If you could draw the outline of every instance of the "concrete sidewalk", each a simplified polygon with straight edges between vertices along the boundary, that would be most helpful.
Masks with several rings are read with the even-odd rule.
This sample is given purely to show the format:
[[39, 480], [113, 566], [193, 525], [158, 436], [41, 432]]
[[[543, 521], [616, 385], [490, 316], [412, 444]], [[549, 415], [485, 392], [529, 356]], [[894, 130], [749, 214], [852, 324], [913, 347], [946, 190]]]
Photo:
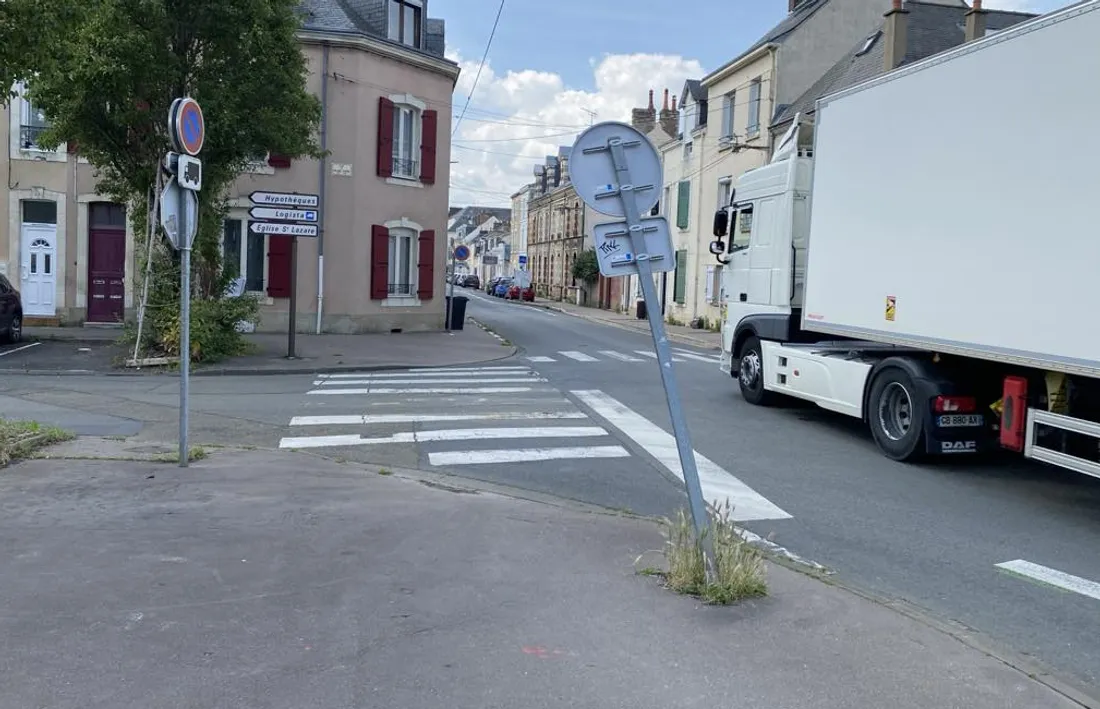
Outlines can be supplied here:
[[289, 453], [221, 452], [186, 469], [148, 462], [37, 460], [10, 467], [1, 473], [0, 587], [5, 683], [0, 709], [111, 707], [269, 708], [364, 707], [383, 709], [613, 707], [617, 708], [722, 707], [805, 709], [881, 708], [1059, 709], [1079, 706], [1051, 686], [907, 615], [782, 567], [770, 566], [770, 597], [735, 607], [711, 607], [672, 594], [631, 568], [636, 556], [663, 543], [653, 522], [596, 512], [570, 503], [516, 499], [505, 491], [440, 476], [386, 471]]
[[[252, 333], [244, 336], [254, 349], [251, 354], [213, 363], [196, 362], [192, 366], [193, 375], [291, 374], [471, 365], [503, 359], [515, 355], [516, 348], [500, 341], [468, 321], [463, 330], [414, 333], [349, 335], [300, 333], [296, 335], [295, 359], [288, 359], [288, 339], [285, 333]], [[119, 329], [57, 327], [53, 328], [26, 328], [26, 342], [35, 345], [7, 355], [0, 352], [0, 372], [44, 374], [67, 373], [155, 374], [176, 372], [175, 367], [126, 368], [121, 365], [132, 353], [117, 341], [123, 333]]]
[[[650, 331], [648, 320], [638, 320], [633, 313], [618, 313], [614, 311], [537, 298], [533, 303], [526, 304], [579, 317], [590, 321], [630, 330], [642, 332], [648, 335]], [[721, 349], [721, 333], [695, 329], [679, 325], [671, 325], [666, 322], [665, 327], [670, 340], [706, 349]]]

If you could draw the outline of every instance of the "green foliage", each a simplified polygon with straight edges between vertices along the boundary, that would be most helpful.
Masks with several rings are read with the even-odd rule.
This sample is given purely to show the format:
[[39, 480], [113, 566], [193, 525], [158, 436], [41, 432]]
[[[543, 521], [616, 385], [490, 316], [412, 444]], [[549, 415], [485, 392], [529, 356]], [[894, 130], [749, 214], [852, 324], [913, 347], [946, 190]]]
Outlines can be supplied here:
[[[708, 516], [709, 525], [700, 538], [689, 515], [681, 508], [675, 520], [663, 519], [667, 539], [665, 552], [669, 568], [665, 576], [669, 587], [676, 592], [698, 596], [711, 603], [724, 605], [767, 594], [766, 569], [761, 553], [742, 538], [732, 519], [732, 508], [728, 501], [722, 505], [716, 504]], [[709, 537], [713, 551], [713, 574], [708, 578], [704, 546], [704, 537]]]
[[571, 272], [572, 278], [588, 283], [595, 282], [599, 276], [599, 266], [597, 256], [594, 249], [589, 249], [579, 253], [572, 266]]
[[271, 152], [293, 157], [318, 156], [319, 100], [307, 90], [308, 66], [295, 36], [302, 23], [294, 0], [2, 0], [0, 12], [0, 80], [25, 81], [27, 96], [43, 111], [51, 126], [37, 140], [46, 149], [67, 141], [98, 170], [98, 191], [128, 206], [138, 253], [135, 271], [143, 278], [145, 255], [153, 258], [149, 316], [154, 349], [172, 349], [172, 319], [178, 323], [178, 304], [179, 258], [158, 233], [150, 255], [146, 249], [148, 203], [155, 190], [158, 167], [169, 144], [166, 115], [174, 97], [190, 94], [202, 105], [206, 125], [199, 230], [193, 249], [193, 332], [202, 356], [239, 350], [243, 343], [233, 327], [237, 319], [254, 320], [256, 303], [250, 299], [205, 306], [205, 301], [223, 301], [227, 283], [234, 276], [222, 270], [219, 242], [228, 189], [252, 157]]

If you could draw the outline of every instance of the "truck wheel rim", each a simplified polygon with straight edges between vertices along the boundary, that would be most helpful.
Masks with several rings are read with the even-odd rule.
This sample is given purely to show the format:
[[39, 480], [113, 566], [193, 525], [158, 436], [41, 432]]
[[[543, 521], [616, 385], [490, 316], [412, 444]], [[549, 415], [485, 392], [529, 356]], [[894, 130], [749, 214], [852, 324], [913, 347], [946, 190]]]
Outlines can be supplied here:
[[740, 368], [740, 379], [743, 385], [749, 388], [753, 388], [759, 379], [761, 366], [759, 353], [751, 350], [742, 357]]
[[912, 426], [912, 416], [913, 408], [911, 398], [905, 387], [897, 382], [891, 382], [886, 387], [880, 397], [879, 412], [880, 429], [890, 440], [899, 441], [907, 435]]

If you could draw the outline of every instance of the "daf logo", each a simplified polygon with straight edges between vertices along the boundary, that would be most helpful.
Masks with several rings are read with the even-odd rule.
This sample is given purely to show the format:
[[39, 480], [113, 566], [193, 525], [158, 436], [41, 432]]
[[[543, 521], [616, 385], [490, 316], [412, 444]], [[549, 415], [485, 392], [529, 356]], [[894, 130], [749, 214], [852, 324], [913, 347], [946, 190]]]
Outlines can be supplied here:
[[941, 444], [941, 453], [972, 453], [977, 451], [977, 441], [943, 441]]

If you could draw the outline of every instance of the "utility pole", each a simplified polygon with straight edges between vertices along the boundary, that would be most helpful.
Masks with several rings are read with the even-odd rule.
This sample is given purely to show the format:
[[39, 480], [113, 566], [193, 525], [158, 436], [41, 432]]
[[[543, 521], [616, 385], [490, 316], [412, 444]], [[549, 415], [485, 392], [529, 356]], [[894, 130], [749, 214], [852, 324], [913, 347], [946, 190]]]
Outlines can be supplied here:
[[597, 112], [582, 107], [581, 110], [589, 116], [589, 126], [592, 126], [594, 124], [594, 120], [597, 115]]

